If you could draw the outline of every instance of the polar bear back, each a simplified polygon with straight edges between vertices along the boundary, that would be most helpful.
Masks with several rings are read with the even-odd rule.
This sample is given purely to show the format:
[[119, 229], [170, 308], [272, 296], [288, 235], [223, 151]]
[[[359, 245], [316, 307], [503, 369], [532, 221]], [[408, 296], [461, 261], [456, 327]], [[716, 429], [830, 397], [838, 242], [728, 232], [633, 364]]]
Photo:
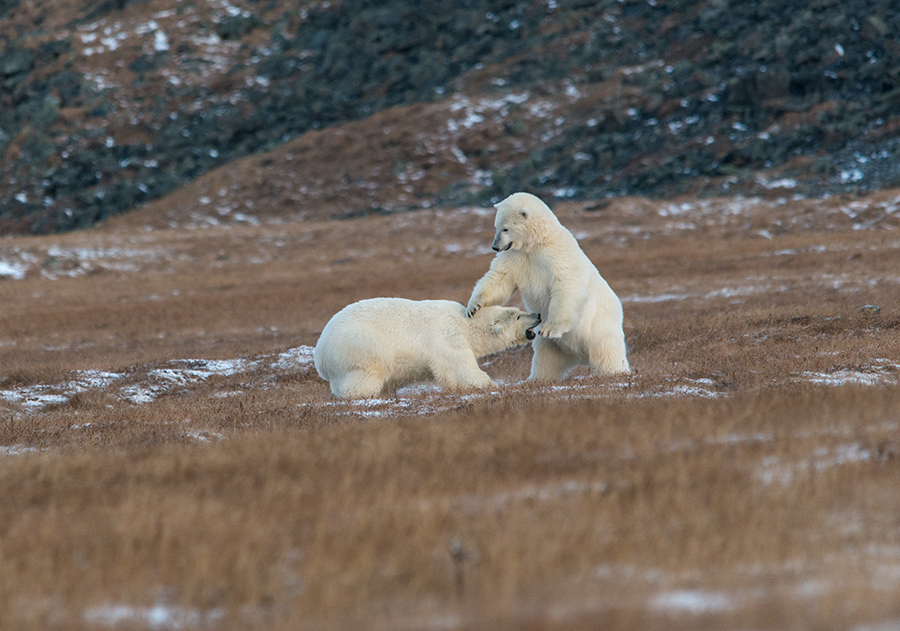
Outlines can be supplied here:
[[414, 379], [427, 377], [427, 360], [435, 348], [434, 330], [441, 330], [444, 335], [459, 336], [456, 320], [464, 315], [464, 307], [458, 303], [442, 300], [415, 301], [398, 298], [374, 298], [352, 303], [334, 315], [323, 330], [314, 353], [315, 366], [323, 379], [330, 380], [350, 370], [367, 368], [374, 361], [392, 366], [398, 375]]

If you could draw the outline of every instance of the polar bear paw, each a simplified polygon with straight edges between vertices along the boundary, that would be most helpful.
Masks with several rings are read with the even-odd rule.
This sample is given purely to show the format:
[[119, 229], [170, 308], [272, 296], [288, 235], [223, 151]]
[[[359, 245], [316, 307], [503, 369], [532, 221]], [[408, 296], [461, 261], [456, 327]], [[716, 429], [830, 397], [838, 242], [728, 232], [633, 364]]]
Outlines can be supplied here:
[[559, 339], [572, 328], [571, 327], [550, 322], [545, 322], [539, 325], [539, 327], [534, 331], [540, 336], [547, 339]]
[[477, 303], [469, 306], [466, 311], [466, 318], [470, 318], [476, 314], [482, 307], [484, 305]]

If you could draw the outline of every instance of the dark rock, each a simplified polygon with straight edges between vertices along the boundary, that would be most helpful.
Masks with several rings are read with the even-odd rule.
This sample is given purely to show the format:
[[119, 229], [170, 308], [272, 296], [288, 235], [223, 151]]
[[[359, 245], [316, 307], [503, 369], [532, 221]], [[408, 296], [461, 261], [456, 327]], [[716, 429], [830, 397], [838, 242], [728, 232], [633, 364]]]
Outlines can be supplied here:
[[76, 105], [80, 101], [80, 97], [88, 91], [85, 87], [85, 83], [81, 75], [70, 70], [63, 70], [51, 76], [49, 80], [49, 84], [52, 89], [55, 89], [59, 97], [61, 107], [68, 107]]
[[224, 40], [234, 41], [239, 40], [259, 26], [261, 22], [257, 16], [253, 15], [248, 16], [240, 15], [223, 17], [216, 26], [216, 30], [219, 36]]
[[45, 98], [34, 102], [34, 106], [30, 112], [30, 119], [31, 125], [37, 129], [42, 130], [46, 129], [54, 123], [58, 116], [58, 112], [59, 100], [51, 96], [46, 96]]
[[43, 58], [49, 57], [54, 59], [68, 54], [72, 52], [71, 42], [67, 39], [62, 40], [55, 40], [44, 43], [39, 46], [39, 55]]
[[29, 49], [13, 45], [8, 45], [0, 54], [0, 75], [6, 77], [23, 74], [31, 71], [34, 64], [34, 54]]
[[170, 61], [170, 55], [165, 52], [159, 52], [152, 54], [142, 54], [129, 64], [128, 68], [137, 74], [144, 74], [148, 72], [154, 71], [166, 66]]
[[92, 6], [78, 22], [88, 22], [93, 21], [111, 12], [117, 11], [121, 11], [130, 5], [137, 4], [144, 4], [149, 0], [104, 0]]

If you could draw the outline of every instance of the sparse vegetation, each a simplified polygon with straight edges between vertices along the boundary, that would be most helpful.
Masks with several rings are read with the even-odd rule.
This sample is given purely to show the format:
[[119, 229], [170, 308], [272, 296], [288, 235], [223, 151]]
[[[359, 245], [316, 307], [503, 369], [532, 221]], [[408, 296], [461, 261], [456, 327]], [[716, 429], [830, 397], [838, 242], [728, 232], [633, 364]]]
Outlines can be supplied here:
[[524, 629], [871, 628], [900, 619], [900, 498], [895, 491], [900, 479], [900, 283], [896, 223], [897, 190], [858, 200], [673, 200], [661, 203], [638, 199], [553, 205], [624, 302], [633, 376], [594, 380], [582, 369], [561, 385], [535, 388], [523, 383], [530, 359], [529, 349], [489, 357], [484, 368], [505, 386], [489, 394], [450, 396], [425, 388], [406, 389], [394, 400], [336, 403], [310, 364], [308, 351], [328, 317], [348, 302], [377, 294], [464, 300], [490, 260], [491, 213], [472, 209], [416, 212], [332, 222], [146, 231], [139, 212], [95, 231], [0, 241], [0, 260], [17, 266], [22, 278], [0, 280], [0, 446], [0, 627], [14, 629], [179, 628], [185, 629], [406, 628]]

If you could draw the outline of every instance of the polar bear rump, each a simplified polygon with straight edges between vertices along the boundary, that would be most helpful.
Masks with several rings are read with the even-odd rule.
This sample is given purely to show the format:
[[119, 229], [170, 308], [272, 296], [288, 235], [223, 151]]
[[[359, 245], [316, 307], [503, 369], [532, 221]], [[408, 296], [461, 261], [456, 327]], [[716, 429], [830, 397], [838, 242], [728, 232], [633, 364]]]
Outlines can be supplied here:
[[465, 307], [457, 302], [438, 300], [415, 301], [398, 298], [375, 298], [351, 304], [333, 316], [324, 328], [314, 351], [315, 366], [320, 376], [329, 382], [333, 395], [343, 398], [374, 397], [413, 382], [435, 380], [442, 388], [452, 390], [492, 387], [493, 381], [478, 365], [477, 358], [522, 345], [534, 338], [534, 329], [541, 317], [516, 308], [496, 306], [480, 310], [476, 317], [467, 318]]

